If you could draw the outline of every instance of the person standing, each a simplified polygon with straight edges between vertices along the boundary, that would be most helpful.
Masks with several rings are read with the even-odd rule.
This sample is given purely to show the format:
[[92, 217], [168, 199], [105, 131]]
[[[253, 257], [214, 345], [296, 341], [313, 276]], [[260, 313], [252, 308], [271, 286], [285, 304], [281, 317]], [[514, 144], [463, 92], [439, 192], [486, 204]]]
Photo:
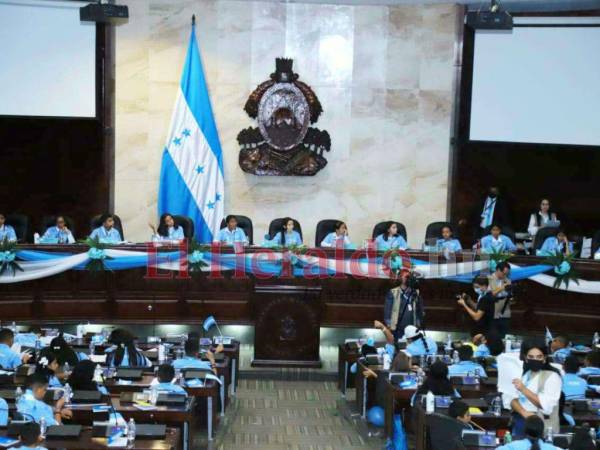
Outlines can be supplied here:
[[489, 283], [489, 288], [495, 300], [494, 311], [494, 318], [491, 326], [496, 330], [499, 337], [503, 339], [510, 329], [511, 311], [511, 302], [513, 301], [512, 284], [509, 276], [510, 270], [510, 266], [508, 262], [501, 262], [497, 264], [496, 269], [493, 274], [488, 277]]
[[424, 314], [423, 305], [419, 290], [409, 285], [410, 273], [405, 271], [400, 275], [400, 285], [390, 290], [386, 295], [384, 307], [384, 322], [393, 334], [395, 341], [403, 337], [405, 328], [409, 325], [413, 325], [418, 328], [422, 328]]

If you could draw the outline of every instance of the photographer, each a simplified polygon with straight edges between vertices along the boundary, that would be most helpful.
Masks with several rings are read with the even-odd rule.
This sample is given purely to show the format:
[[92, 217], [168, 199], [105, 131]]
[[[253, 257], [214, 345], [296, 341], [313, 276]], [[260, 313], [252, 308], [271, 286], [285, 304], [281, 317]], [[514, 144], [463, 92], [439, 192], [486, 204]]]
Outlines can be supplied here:
[[390, 290], [386, 295], [384, 309], [384, 321], [386, 325], [393, 334], [396, 343], [399, 339], [403, 337], [405, 328], [409, 325], [413, 325], [418, 328], [422, 328], [423, 318], [423, 307], [418, 288], [416, 279], [409, 271], [403, 271], [400, 277], [400, 285]]
[[501, 262], [497, 264], [496, 269], [493, 274], [488, 277], [489, 281], [489, 289], [495, 299], [495, 304], [494, 319], [492, 325], [500, 338], [504, 338], [510, 329], [511, 309], [511, 305], [514, 299], [513, 292], [513, 286], [509, 277], [510, 269], [510, 265], [506, 262]]
[[495, 299], [493, 295], [489, 290], [489, 280], [485, 277], [481, 276], [473, 279], [473, 289], [477, 295], [477, 300], [475, 301], [468, 295], [464, 293], [458, 296], [457, 303], [462, 306], [475, 323], [472, 325], [471, 336], [481, 334], [488, 337], [492, 332], [495, 310]]

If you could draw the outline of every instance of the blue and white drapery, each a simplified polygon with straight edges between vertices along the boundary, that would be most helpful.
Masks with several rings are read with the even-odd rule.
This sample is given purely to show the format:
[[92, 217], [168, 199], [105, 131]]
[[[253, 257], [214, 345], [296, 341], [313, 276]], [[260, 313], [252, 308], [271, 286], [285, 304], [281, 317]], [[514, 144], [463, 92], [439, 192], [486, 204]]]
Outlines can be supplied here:
[[187, 216], [195, 222], [195, 238], [201, 242], [211, 242], [219, 229], [224, 211], [224, 185], [222, 152], [206, 85], [202, 63], [195, 36], [194, 23], [192, 27], [184, 68], [163, 154], [158, 197], [158, 209], [159, 215], [166, 212]]

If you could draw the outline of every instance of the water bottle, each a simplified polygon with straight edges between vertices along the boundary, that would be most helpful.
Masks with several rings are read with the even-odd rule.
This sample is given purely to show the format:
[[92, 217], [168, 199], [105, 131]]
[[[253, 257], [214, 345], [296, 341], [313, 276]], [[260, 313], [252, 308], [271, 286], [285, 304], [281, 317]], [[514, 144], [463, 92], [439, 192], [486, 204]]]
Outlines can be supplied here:
[[598, 332], [595, 332], [593, 338], [593, 347], [595, 347], [599, 345], [600, 343], [600, 336]]
[[390, 370], [391, 364], [391, 356], [387, 352], [383, 354], [383, 370]]
[[546, 436], [546, 441], [550, 443], [553, 443], [553, 431], [552, 427], [547, 427]]
[[425, 355], [420, 355], [419, 360], [419, 365], [421, 368], [425, 368], [426, 366], [426, 359]]
[[452, 350], [452, 338], [450, 333], [448, 333], [447, 338], [446, 346], [446, 350], [448, 353], [449, 355]]
[[41, 342], [39, 338], [36, 338], [34, 347], [35, 347], [36, 362], [39, 358], [40, 352], [42, 347], [41, 344]]
[[426, 414], [430, 414], [434, 413], [435, 409], [435, 398], [434, 394], [430, 391], [426, 394]]
[[505, 340], [505, 351], [506, 353], [510, 353], [512, 350], [512, 341], [507, 337]]
[[76, 331], [77, 337], [78, 339], [82, 339], [84, 335], [85, 326], [82, 324], [78, 324], [77, 327]]
[[46, 419], [43, 417], [41, 417], [39, 421], [40, 431], [40, 437], [43, 439], [47, 438], [46, 437], [47, 428]]
[[64, 387], [65, 405], [65, 406], [69, 406], [71, 404], [72, 390], [69, 383], [66, 383]]
[[460, 362], [459, 355], [457, 350], [454, 350], [452, 356], [453, 365], [454, 364], [458, 364]]
[[589, 430], [590, 436], [594, 442], [595, 442], [597, 438], [596, 433], [596, 432], [595, 428], [590, 428], [590, 432]]
[[512, 436], [510, 432], [508, 431], [507, 431], [504, 437], [504, 445], [508, 444], [512, 442]]
[[34, 232], [34, 244], [39, 244], [40, 240], [40, 234], [36, 232], [35, 234]]
[[130, 418], [130, 419], [127, 426], [127, 444], [131, 446], [134, 442], [136, 438], [136, 426], [135, 422], [133, 418]]
[[92, 336], [89, 345], [89, 353], [90, 355], [94, 355], [95, 353], [95, 345], [94, 336]]
[[502, 404], [500, 398], [501, 397], [495, 397], [493, 401], [492, 406], [494, 416], [499, 417], [501, 414]]
[[70, 364], [67, 362], [65, 362], [64, 367], [64, 372], [67, 374], [69, 374], [71, 370], [70, 369]]
[[102, 381], [102, 374], [103, 370], [101, 366], [100, 365], [96, 365], [94, 372], [93, 380], [97, 383], [103, 382]]
[[165, 360], [165, 348], [164, 344], [160, 343], [158, 347], [158, 362], [162, 364]]
[[158, 391], [156, 387], [157, 386], [152, 386], [151, 390], [150, 391], [150, 402], [152, 405], [156, 405], [158, 398]]
[[475, 379], [479, 384], [481, 376], [479, 368], [475, 368], [474, 373]]
[[17, 326], [15, 321], [13, 321], [11, 325], [11, 329], [14, 335], [15, 333], [15, 336], [18, 332]]
[[15, 404], [19, 404], [18, 403], [21, 398], [23, 394], [22, 388], [19, 385], [15, 390]]

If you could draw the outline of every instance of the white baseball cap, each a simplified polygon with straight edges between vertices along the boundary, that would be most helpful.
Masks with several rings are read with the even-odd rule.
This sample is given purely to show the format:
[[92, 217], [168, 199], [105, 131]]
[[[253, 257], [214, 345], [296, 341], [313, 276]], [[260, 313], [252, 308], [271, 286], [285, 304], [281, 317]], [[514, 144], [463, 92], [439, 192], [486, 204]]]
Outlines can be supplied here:
[[413, 325], [409, 325], [405, 327], [404, 332], [404, 337], [407, 339], [411, 339], [415, 337], [419, 334], [419, 329]]

